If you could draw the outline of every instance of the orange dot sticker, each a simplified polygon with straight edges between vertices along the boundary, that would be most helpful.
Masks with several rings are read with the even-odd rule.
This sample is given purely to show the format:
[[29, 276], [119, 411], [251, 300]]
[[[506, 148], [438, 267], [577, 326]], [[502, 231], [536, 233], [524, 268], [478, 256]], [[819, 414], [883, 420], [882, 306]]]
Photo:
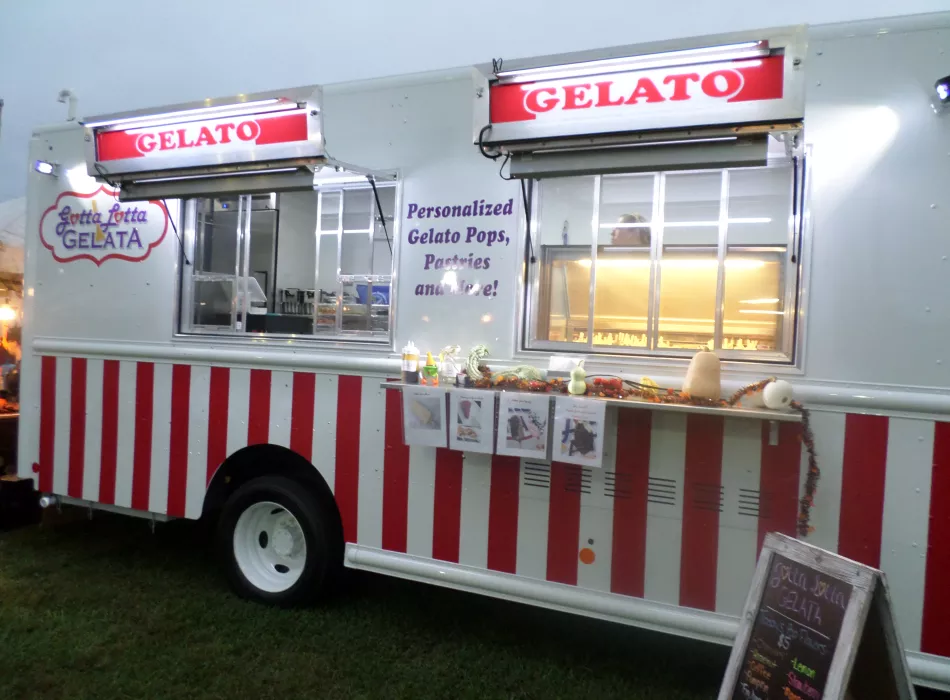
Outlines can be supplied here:
[[593, 550], [589, 548], [585, 547], [580, 550], [579, 554], [579, 558], [582, 563], [588, 565], [593, 564], [595, 560], [595, 554]]

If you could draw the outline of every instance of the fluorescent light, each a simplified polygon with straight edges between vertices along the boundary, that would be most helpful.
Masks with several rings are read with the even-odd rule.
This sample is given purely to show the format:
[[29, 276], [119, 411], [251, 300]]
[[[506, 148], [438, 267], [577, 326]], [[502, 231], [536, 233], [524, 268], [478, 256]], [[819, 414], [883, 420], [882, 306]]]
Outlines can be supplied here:
[[[720, 221], [695, 221], [673, 222], [666, 221], [662, 224], [664, 228], [705, 227], [719, 226]], [[727, 219], [727, 224], [764, 224], [771, 223], [772, 219], [767, 217], [749, 217], [745, 218], [733, 218]], [[600, 229], [635, 228], [649, 228], [654, 225], [649, 223], [617, 224], [606, 223], [600, 225]]]
[[772, 304], [779, 303], [780, 299], [776, 298], [763, 298], [761, 299], [756, 299], [740, 300], [739, 304], [740, 303], [747, 304]]
[[[718, 260], [714, 258], [678, 258], [659, 261], [663, 268], [698, 269], [714, 269], [718, 267]], [[621, 259], [607, 257], [598, 259], [597, 264], [598, 268], [648, 268], [652, 261], [646, 258], [634, 259], [625, 258]], [[741, 259], [726, 259], [724, 263], [726, 268], [739, 269], [758, 269], [766, 265], [766, 261], [760, 260], [739, 258]], [[580, 259], [573, 262], [583, 267], [591, 267], [591, 259]]]
[[344, 174], [331, 176], [323, 178], [318, 173], [315, 179], [315, 186], [347, 184], [363, 184], [370, 185], [366, 176], [354, 174]]
[[277, 169], [265, 169], [238, 171], [220, 174], [185, 175], [172, 177], [140, 179], [135, 181], [137, 184], [192, 180], [238, 176], [259, 175], [265, 175], [294, 172], [298, 172], [298, 168], [281, 168]]
[[759, 309], [740, 309], [739, 313], [749, 314], [768, 315], [784, 315], [784, 311], [769, 310]]
[[45, 175], [49, 175], [51, 176], [55, 174], [56, 168], [54, 164], [41, 160], [37, 160], [34, 164], [34, 170], [39, 173]]
[[140, 128], [148, 126], [166, 123], [179, 117], [186, 118], [177, 121], [202, 119], [214, 117], [222, 117], [253, 113], [280, 111], [297, 107], [296, 102], [288, 102], [278, 97], [260, 100], [169, 112], [111, 119], [107, 119], [90, 122], [84, 122], [84, 126], [94, 128], [107, 126], [114, 127], [120, 126]]
[[717, 60], [734, 60], [767, 56], [770, 51], [768, 41], [752, 41], [718, 46], [665, 52], [635, 56], [596, 60], [558, 65], [500, 71], [495, 75], [500, 79], [512, 79], [511, 83], [523, 79], [555, 79], [594, 74], [604, 74], [680, 65], [686, 65]]

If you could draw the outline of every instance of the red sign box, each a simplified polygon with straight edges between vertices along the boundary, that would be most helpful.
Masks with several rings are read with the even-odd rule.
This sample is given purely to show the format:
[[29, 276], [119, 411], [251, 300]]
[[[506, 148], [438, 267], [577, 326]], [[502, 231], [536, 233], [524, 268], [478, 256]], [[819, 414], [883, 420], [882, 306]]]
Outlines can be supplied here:
[[651, 111], [679, 115], [695, 113], [699, 123], [703, 110], [715, 105], [782, 99], [784, 83], [784, 55], [774, 55], [757, 59], [725, 61], [699, 65], [675, 67], [521, 83], [496, 83], [490, 87], [490, 120], [492, 124], [538, 121], [562, 123], [624, 117], [628, 115], [632, 120]]
[[113, 131], [100, 131], [96, 133], [97, 160], [101, 162], [167, 155], [171, 152], [183, 150], [209, 152], [223, 152], [257, 146], [292, 143], [308, 140], [307, 114], [304, 109], [288, 113], [252, 115]]

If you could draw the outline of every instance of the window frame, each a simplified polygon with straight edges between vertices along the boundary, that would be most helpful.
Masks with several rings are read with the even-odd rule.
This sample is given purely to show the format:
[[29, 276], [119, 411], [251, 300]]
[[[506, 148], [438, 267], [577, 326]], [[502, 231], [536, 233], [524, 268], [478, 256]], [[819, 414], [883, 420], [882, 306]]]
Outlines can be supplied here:
[[[540, 233], [543, 182], [563, 177], [538, 177], [527, 180], [529, 199], [529, 217], [525, 227], [523, 289], [519, 307], [520, 351], [530, 356], [540, 352], [589, 356], [593, 358], [681, 362], [695, 355], [696, 349], [656, 347], [659, 337], [660, 284], [664, 226], [665, 180], [667, 175], [732, 172], [785, 166], [792, 169], [789, 197], [790, 205], [784, 246], [782, 346], [773, 351], [722, 349], [725, 290], [725, 258], [727, 253], [774, 252], [783, 248], [776, 245], [727, 245], [728, 215], [728, 175], [722, 185], [716, 246], [675, 246], [674, 250], [715, 250], [718, 267], [716, 286], [714, 329], [714, 346], [722, 361], [744, 364], [760, 364], [775, 367], [797, 367], [801, 364], [804, 335], [804, 302], [809, 263], [808, 169], [807, 148], [802, 148], [795, 153], [762, 166], [689, 169], [644, 172], [592, 174], [594, 193], [591, 221], [591, 260], [595, 261], [599, 244], [596, 236], [601, 224], [601, 198], [604, 177], [652, 176], [654, 180], [651, 217], [650, 268], [647, 331], [647, 347], [594, 345], [593, 340], [594, 310], [596, 281], [596, 261], [591, 266], [587, 338], [585, 343], [544, 340], [538, 338], [542, 270]], [[646, 250], [646, 247], [619, 246], [629, 251]]]
[[[285, 345], [287, 341], [301, 342], [318, 346], [351, 348], [355, 347], [389, 353], [394, 347], [397, 320], [400, 210], [403, 190], [401, 177], [390, 181], [376, 181], [377, 190], [392, 189], [394, 194], [393, 210], [391, 216], [384, 212], [386, 226], [392, 248], [390, 275], [340, 275], [340, 261], [343, 230], [338, 230], [337, 267], [337, 285], [343, 277], [389, 277], [390, 292], [388, 329], [385, 334], [362, 331], [343, 331], [337, 325], [332, 332], [303, 334], [299, 333], [272, 333], [194, 324], [194, 283], [197, 277], [227, 277], [236, 291], [241, 276], [233, 277], [229, 274], [204, 273], [195, 270], [194, 264], [197, 242], [197, 200], [202, 197], [180, 199], [182, 242], [177, 285], [178, 303], [175, 338], [194, 340], [211, 337], [221, 341], [256, 343], [278, 341]], [[321, 224], [322, 193], [339, 193], [342, 205], [344, 192], [366, 190], [370, 192], [373, 222], [378, 225], [378, 213], [372, 186], [364, 183], [342, 183], [315, 187], [316, 200], [315, 224], [313, 234], [317, 238], [314, 259], [314, 274], [315, 292], [318, 288]], [[236, 233], [238, 247], [244, 246], [244, 228], [249, 228], [245, 221]], [[315, 329], [319, 300], [315, 298], [313, 317]], [[343, 205], [339, 213], [339, 227], [343, 227]], [[338, 304], [337, 323], [341, 321], [342, 304]], [[231, 305], [237, 307], [237, 296], [235, 291]], [[277, 266], [277, 246], [275, 241], [275, 271]], [[277, 304], [275, 280], [273, 304]], [[280, 193], [278, 191], [278, 222]]]

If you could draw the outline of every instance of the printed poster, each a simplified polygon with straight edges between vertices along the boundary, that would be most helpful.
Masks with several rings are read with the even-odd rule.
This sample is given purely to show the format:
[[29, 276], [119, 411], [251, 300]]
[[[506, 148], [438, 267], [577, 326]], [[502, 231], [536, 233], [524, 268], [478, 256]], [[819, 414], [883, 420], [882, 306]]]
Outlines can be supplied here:
[[592, 467], [602, 467], [606, 403], [594, 399], [574, 398], [566, 396], [559, 396], [555, 398], [554, 439], [553, 461], [563, 462]]
[[449, 448], [456, 450], [492, 454], [494, 445], [495, 392], [482, 390], [453, 390], [449, 392], [450, 399], [449, 410]]
[[403, 397], [403, 412], [404, 440], [407, 445], [438, 447], [446, 447], [445, 407], [446, 401], [446, 392], [444, 388], [422, 386], [414, 387], [407, 386], [402, 389]]
[[498, 454], [546, 460], [548, 456], [550, 411], [550, 397], [546, 395], [537, 395], [506, 392], [501, 392], [499, 400], [499, 418], [496, 445], [496, 450]]

